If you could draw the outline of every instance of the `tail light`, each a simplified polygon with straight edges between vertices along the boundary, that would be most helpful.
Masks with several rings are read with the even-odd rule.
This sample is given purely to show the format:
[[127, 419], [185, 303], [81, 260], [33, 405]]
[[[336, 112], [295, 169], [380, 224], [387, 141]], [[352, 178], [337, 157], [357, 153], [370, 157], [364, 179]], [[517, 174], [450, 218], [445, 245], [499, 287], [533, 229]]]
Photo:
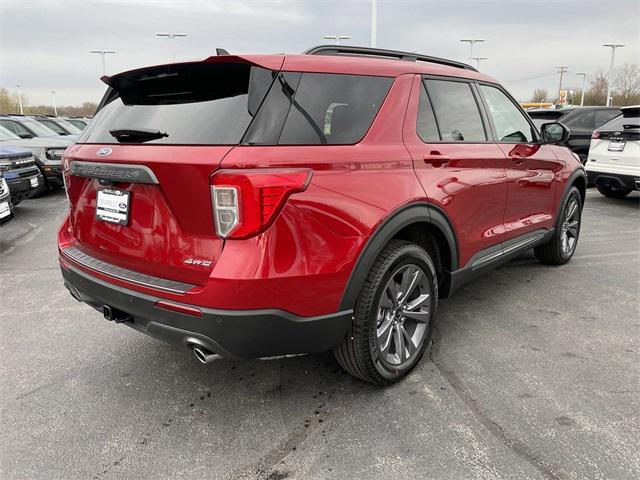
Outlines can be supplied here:
[[211, 185], [212, 201], [216, 231], [218, 235], [224, 238], [244, 238], [257, 234], [265, 229], [271, 224], [289, 196], [294, 193], [304, 191], [310, 182], [312, 171], [305, 169], [283, 169], [255, 170], [222, 170], [214, 174], [211, 178]]
[[600, 137], [600, 132], [597, 130], [595, 130], [592, 135], [591, 138], [594, 139], [599, 139]]

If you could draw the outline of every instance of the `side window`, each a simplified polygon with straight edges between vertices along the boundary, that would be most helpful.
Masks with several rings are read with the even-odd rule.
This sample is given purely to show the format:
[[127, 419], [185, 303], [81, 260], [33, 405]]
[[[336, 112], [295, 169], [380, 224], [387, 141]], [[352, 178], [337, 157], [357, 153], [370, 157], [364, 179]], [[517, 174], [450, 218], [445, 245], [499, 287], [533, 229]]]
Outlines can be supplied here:
[[441, 141], [432, 107], [429, 98], [428, 98], [424, 84], [421, 84], [421, 89], [419, 101], [419, 105], [417, 123], [417, 133], [424, 143], [437, 142]]
[[393, 81], [393, 78], [355, 75], [304, 73], [295, 92], [278, 144], [355, 144], [364, 137], [380, 107]]
[[568, 115], [566, 121], [562, 122], [566, 125], [571, 128], [578, 129], [583, 129], [592, 131], [596, 129], [595, 122], [594, 111], [591, 110], [587, 111], [583, 111], [579, 110], [574, 113], [573, 112]]
[[58, 124], [52, 121], [48, 120], [40, 120], [40, 123], [44, 124], [47, 127], [51, 129], [56, 133], [60, 135], [64, 135], [67, 133]]
[[530, 124], [521, 112], [514, 104], [500, 89], [490, 86], [484, 85], [480, 85], [480, 89], [483, 95], [496, 131], [497, 138], [500, 143], [529, 143], [534, 141], [532, 129]]
[[470, 85], [465, 82], [427, 79], [425, 82], [438, 124], [441, 137], [443, 142], [483, 142], [487, 139], [480, 113]]
[[31, 134], [21, 125], [17, 122], [10, 120], [6, 120], [8, 121], [0, 121], [0, 125], [8, 129], [15, 134], [20, 136], [29, 135]]
[[598, 128], [605, 123], [619, 115], [621, 111], [615, 110], [599, 110], [595, 112], [595, 127]]

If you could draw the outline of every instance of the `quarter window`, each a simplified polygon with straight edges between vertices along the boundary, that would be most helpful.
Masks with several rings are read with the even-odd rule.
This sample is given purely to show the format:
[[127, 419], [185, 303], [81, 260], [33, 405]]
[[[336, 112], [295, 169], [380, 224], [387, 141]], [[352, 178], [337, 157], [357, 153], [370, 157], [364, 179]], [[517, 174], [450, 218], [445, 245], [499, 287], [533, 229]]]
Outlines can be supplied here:
[[417, 124], [417, 135], [426, 143], [436, 142], [440, 141], [440, 136], [438, 130], [437, 125], [431, 104], [426, 92], [424, 85], [422, 85], [420, 94], [418, 115]]
[[487, 139], [479, 109], [469, 83], [453, 81], [427, 79], [425, 82], [437, 121], [442, 141], [447, 142], [485, 142]]
[[512, 101], [502, 91], [497, 88], [485, 85], [480, 85], [480, 89], [483, 95], [487, 105], [489, 113], [496, 131], [497, 138], [500, 143], [530, 143], [534, 141], [534, 137], [531, 125]]

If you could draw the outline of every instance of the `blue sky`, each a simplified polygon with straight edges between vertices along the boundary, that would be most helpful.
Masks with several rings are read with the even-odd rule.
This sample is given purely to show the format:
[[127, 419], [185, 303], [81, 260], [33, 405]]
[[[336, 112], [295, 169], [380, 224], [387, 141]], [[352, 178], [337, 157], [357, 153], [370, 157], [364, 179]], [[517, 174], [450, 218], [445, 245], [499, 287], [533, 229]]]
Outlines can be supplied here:
[[[155, 38], [156, 31], [187, 32], [188, 38], [174, 40], [177, 60], [205, 58], [221, 47], [235, 53], [300, 52], [323, 41], [322, 35], [341, 34], [352, 36], [351, 44], [368, 46], [370, 38], [370, 0], [227, 0], [136, 0], [52, 0], [48, 1], [2, 0], [0, 7], [0, 86], [11, 89], [19, 82], [32, 104], [51, 103], [51, 90], [55, 88], [58, 104], [73, 104], [88, 100], [98, 101], [104, 89], [98, 78], [101, 74], [100, 58], [87, 52], [93, 49], [112, 49], [118, 52], [108, 57], [108, 71], [112, 73], [139, 66], [171, 61], [168, 39]], [[440, 2], [430, 1], [378, 0], [378, 47], [415, 51], [468, 62], [468, 46], [458, 41], [462, 38], [484, 38], [485, 42], [476, 46], [474, 55], [488, 57], [480, 69], [502, 82], [519, 100], [527, 100], [537, 86], [556, 92], [559, 83], [553, 67], [563, 65], [570, 67], [564, 84], [571, 89], [580, 86], [580, 79], [574, 74], [581, 71], [589, 73], [608, 68], [610, 51], [600, 45], [604, 43], [626, 43], [628, 47], [617, 50], [616, 63], [640, 63], [640, 2], [636, 0], [477, 1], [473, 0]]]

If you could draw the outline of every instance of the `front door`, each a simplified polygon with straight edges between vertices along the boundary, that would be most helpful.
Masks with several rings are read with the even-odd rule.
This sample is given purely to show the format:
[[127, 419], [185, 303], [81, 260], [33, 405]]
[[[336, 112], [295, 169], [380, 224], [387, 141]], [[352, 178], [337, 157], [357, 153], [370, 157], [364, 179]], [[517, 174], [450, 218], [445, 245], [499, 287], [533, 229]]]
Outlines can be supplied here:
[[422, 78], [416, 75], [404, 128], [404, 141], [412, 156], [416, 174], [430, 202], [443, 210], [451, 221], [458, 241], [459, 268], [465, 266], [471, 257], [481, 251], [500, 244], [504, 239], [503, 217], [507, 195], [505, 164], [505, 156], [499, 146], [490, 141], [490, 131], [479, 109], [480, 100], [471, 82], [437, 77]]
[[534, 231], [553, 227], [558, 183], [557, 176], [565, 165], [559, 161], [550, 147], [539, 142], [534, 127], [517, 105], [502, 89], [494, 85], [480, 84], [479, 88], [485, 103], [487, 112], [492, 124], [499, 146], [507, 157], [506, 172], [508, 180], [507, 201], [504, 219], [506, 241]]

